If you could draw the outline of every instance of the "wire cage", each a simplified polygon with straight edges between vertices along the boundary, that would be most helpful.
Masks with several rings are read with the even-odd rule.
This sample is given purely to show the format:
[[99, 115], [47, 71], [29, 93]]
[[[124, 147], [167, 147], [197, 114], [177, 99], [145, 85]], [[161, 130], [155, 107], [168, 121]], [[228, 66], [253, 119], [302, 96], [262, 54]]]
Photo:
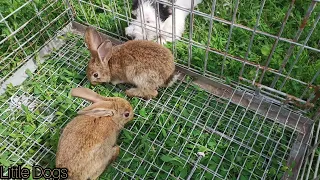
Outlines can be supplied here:
[[[320, 25], [320, 5], [318, 0], [267, 1], [263, 0], [203, 0], [200, 4], [189, 9], [183, 8], [167, 1], [153, 0], [157, 5], [162, 4], [188, 12], [184, 32], [180, 38], [174, 32], [172, 37], [174, 41], [163, 44], [174, 53], [177, 68], [181, 73], [180, 79], [171, 87], [160, 89], [158, 97], [148, 101], [138, 98], [128, 98], [134, 106], [135, 118], [121, 133], [119, 138], [120, 154], [116, 161], [101, 175], [100, 179], [314, 179], [319, 178], [320, 151], [319, 147], [320, 117]], [[80, 86], [87, 87], [105, 96], [118, 96], [126, 98], [124, 90], [129, 86], [125, 84], [115, 85], [107, 84], [91, 86], [84, 74], [90, 55], [84, 42], [83, 35], [86, 26], [92, 26], [112, 40], [115, 45], [128, 41], [124, 30], [132, 20], [132, 0], [24, 0], [6, 0], [0, 2], [0, 81], [1, 85], [0, 124], [0, 163], [4, 168], [3, 174], [7, 175], [8, 168], [19, 165], [31, 169], [36, 164], [50, 169], [55, 167], [55, 156], [60, 130], [76, 115], [76, 111], [88, 105], [87, 101], [71, 97], [69, 93], [71, 88]], [[154, 30], [159, 34], [157, 26]]]

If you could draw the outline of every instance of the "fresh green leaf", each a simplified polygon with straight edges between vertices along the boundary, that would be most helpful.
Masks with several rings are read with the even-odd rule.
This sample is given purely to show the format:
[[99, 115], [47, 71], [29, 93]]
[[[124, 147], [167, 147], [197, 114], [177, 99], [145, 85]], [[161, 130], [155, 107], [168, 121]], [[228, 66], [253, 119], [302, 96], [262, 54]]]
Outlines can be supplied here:
[[169, 162], [175, 160], [171, 157], [166, 155], [162, 155], [161, 158], [161, 160], [165, 162]]
[[141, 108], [139, 111], [139, 114], [143, 117], [147, 117], [146, 110], [145, 108]]
[[4, 166], [8, 167], [13, 163], [9, 160], [8, 160], [5, 158], [0, 157], [0, 164]]
[[271, 47], [267, 45], [264, 45], [263, 47], [262, 45], [261, 52], [264, 56], [268, 56], [271, 50]]
[[31, 73], [30, 69], [26, 69], [26, 71], [25, 71], [28, 76], [31, 77], [32, 77], [32, 71]]

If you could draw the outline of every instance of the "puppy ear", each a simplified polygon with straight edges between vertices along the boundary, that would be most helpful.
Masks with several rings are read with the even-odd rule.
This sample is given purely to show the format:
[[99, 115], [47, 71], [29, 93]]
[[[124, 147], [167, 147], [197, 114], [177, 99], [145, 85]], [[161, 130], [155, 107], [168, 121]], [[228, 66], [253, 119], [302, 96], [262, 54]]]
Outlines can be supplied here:
[[133, 0], [132, 3], [132, 9], [133, 11], [137, 9], [139, 5], [139, 0]]
[[79, 113], [76, 114], [82, 115], [86, 115], [96, 117], [110, 116], [114, 116], [115, 112], [115, 110], [113, 108], [113, 102], [109, 101], [101, 101], [103, 102], [98, 102], [91, 105], [77, 112]]
[[112, 42], [108, 40], [104, 41], [98, 48], [98, 56], [101, 62], [106, 63], [108, 62], [112, 55], [112, 50], [113, 50], [112, 46]]
[[97, 30], [92, 27], [91, 28], [90, 26], [86, 28], [85, 35], [85, 42], [88, 47], [89, 50], [92, 55], [96, 55], [97, 53], [98, 48], [102, 42], [102, 38], [98, 32]]

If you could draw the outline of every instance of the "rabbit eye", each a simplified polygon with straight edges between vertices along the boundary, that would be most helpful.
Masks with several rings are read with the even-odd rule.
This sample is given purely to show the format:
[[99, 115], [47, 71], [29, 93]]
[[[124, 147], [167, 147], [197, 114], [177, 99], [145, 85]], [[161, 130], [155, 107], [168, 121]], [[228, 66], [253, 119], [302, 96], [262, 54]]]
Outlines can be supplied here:
[[98, 77], [98, 73], [94, 73], [93, 75], [96, 79]]
[[129, 112], [125, 112], [124, 115], [125, 117], [129, 117], [130, 113]]
[[150, 21], [145, 21], [148, 23], [150, 23]]

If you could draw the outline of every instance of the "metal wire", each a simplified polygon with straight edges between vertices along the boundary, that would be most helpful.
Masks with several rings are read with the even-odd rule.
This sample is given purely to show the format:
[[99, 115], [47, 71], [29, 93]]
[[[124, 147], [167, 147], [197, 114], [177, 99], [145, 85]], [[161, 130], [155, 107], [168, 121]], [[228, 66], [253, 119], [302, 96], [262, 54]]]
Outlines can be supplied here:
[[[178, 38], [175, 32], [176, 18], [173, 18], [172, 51], [178, 64], [193, 72], [201, 74], [200, 78], [226, 78], [229, 66], [228, 61], [240, 64], [239, 72], [234, 72], [236, 78], [232, 80], [233, 91], [223, 90], [219, 96], [194, 84], [198, 81], [185, 75], [172, 87], [159, 89], [159, 97], [148, 101], [138, 98], [129, 99], [134, 103], [135, 119], [119, 136], [121, 152], [119, 157], [101, 178], [110, 179], [236, 179], [278, 179], [280, 174], [288, 177], [292, 162], [301, 162], [301, 153], [309, 152], [304, 158], [305, 165], [298, 167], [301, 179], [317, 178], [320, 159], [315, 147], [311, 151], [305, 151], [307, 146], [316, 147], [319, 142], [320, 123], [314, 119], [317, 123], [312, 126], [311, 140], [307, 142], [301, 140], [309, 135], [300, 126], [303, 115], [276, 101], [292, 98], [301, 103], [311, 102], [317, 92], [310, 92], [310, 86], [316, 87], [320, 73], [320, 69], [306, 81], [293, 72], [304, 51], [319, 53], [319, 48], [308, 44], [317, 27], [320, 15], [316, 14], [311, 27], [303, 26], [298, 27], [293, 39], [288, 39], [282, 36], [295, 4], [294, 0], [290, 4], [277, 35], [262, 31], [260, 27], [267, 1], [261, 0], [253, 28], [239, 24], [239, 17], [241, 1], [237, 0], [232, 6], [232, 18], [228, 20], [219, 17], [220, 2], [213, 0], [204, 0], [211, 12], [208, 14], [194, 7], [193, 1], [189, 10], [168, 2], [155, 0], [156, 5], [165, 4], [173, 9], [178, 9], [190, 12], [189, 31]], [[29, 168], [36, 163], [44, 167], [54, 167], [57, 140], [55, 135], [75, 116], [76, 111], [88, 105], [86, 101], [70, 97], [68, 93], [72, 87], [90, 86], [85, 74], [86, 65], [90, 56], [84, 43], [83, 36], [72, 34], [62, 47], [47, 55], [45, 62], [19, 87], [9, 87], [1, 99], [0, 112], [0, 157], [7, 162], [8, 166], [19, 164]], [[0, 12], [0, 24], [8, 30], [8, 34], [0, 39], [0, 50], [4, 47], [8, 47], [0, 57], [0, 83], [4, 82], [31, 59], [37, 56], [37, 53], [57, 36], [58, 31], [74, 20], [81, 23], [95, 27], [100, 31], [118, 39], [126, 39], [123, 25], [132, 21], [130, 1], [123, 0], [124, 7], [114, 1], [94, 0], [87, 1], [81, 0], [52, 1], [40, 7], [34, 0], [24, 2], [10, 13]], [[275, 40], [264, 65], [250, 59], [250, 54], [255, 44], [256, 37], [261, 35]], [[251, 34], [243, 57], [232, 50], [235, 27]], [[228, 38], [223, 52], [213, 47], [213, 33], [215, 24], [227, 25]], [[122, 84], [115, 86], [108, 84], [102, 86], [95, 86], [90, 88], [107, 96], [123, 96], [128, 86]], [[208, 23], [207, 40], [200, 42], [194, 38], [197, 19], [205, 19]], [[281, 42], [288, 45], [285, 55], [278, 68], [271, 67], [272, 59]], [[311, 1], [300, 24], [305, 25], [316, 11], [318, 1]], [[31, 8], [33, 14], [16, 27], [11, 24], [16, 15], [22, 15], [25, 8]], [[284, 91], [284, 87], [291, 83], [297, 83], [304, 91], [293, 94]], [[214, 60], [212, 56], [219, 57], [221, 69], [214, 73], [209, 67]], [[257, 102], [251, 91], [245, 88], [248, 84], [253, 89], [258, 88], [259, 95], [265, 95]], [[156, 27], [148, 29], [161, 34], [160, 24], [157, 17]], [[194, 57], [198, 50], [204, 52], [199, 64]], [[112, 24], [107, 24], [100, 20], [99, 10]], [[245, 76], [248, 67], [254, 70], [254, 76]], [[268, 118], [276, 106], [279, 110], [273, 118]], [[290, 120], [292, 114], [298, 114], [295, 125]], [[300, 43], [305, 28], [309, 30], [303, 42]], [[182, 49], [186, 51], [187, 59], [180, 58]], [[301, 49], [294, 55], [294, 62], [289, 62], [297, 47]], [[288, 114], [282, 115], [280, 109], [288, 110]], [[149, 26], [141, 21], [142, 30]], [[264, 82], [270, 76], [272, 80], [270, 84]], [[261, 114], [260, 109], [266, 109], [266, 114]], [[257, 105], [256, 110], [250, 109], [253, 104]], [[13, 60], [17, 60], [17, 65], [10, 64]], [[204, 152], [205, 156], [199, 156], [199, 152]], [[265, 101], [274, 103], [266, 106]], [[288, 73], [285, 65], [290, 65]]]
[[[180, 41], [185, 43], [190, 44], [194, 47], [200, 48], [209, 52], [209, 53], [213, 53], [242, 63], [243, 64], [251, 66], [256, 68], [258, 73], [261, 70], [272, 73], [276, 76], [282, 77], [290, 80], [290, 82], [296, 82], [308, 88], [309, 84], [298, 79], [292, 76], [287, 76], [281, 73], [276, 70], [266, 66], [262, 66], [253, 62], [237, 57], [226, 52], [221, 52], [211, 47], [207, 48], [205, 44], [201, 44], [197, 42], [191, 41], [183, 37], [182, 36]], [[79, 4], [86, 4], [94, 7], [99, 8], [116, 15], [115, 18], [125, 22], [132, 20], [125, 15], [114, 12], [103, 7], [99, 7], [98, 5], [83, 1], [79, 0]], [[207, 18], [214, 21], [221, 22], [232, 25], [232, 23], [225, 22], [220, 19], [215, 20], [215, 17], [211, 18], [211, 15], [206, 15], [194, 9], [193, 14], [198, 15], [203, 18]], [[117, 36], [121, 38], [126, 39], [124, 35], [119, 36], [119, 34], [105, 29], [99, 29], [101, 30], [108, 33], [108, 34]], [[253, 85], [256, 84], [254, 80], [247, 79], [240, 76], [240, 81], [252, 83]], [[265, 35], [271, 37], [275, 37], [276, 41], [287, 42], [287, 41], [279, 36]], [[278, 90], [273, 88], [268, 88], [267, 90], [273, 93], [280, 95]], [[175, 41], [172, 46], [175, 56], [177, 52], [176, 48], [176, 41]], [[292, 42], [289, 44], [301, 46], [303, 45], [298, 43]], [[254, 29], [251, 31], [257, 34], [261, 34], [256, 30]], [[186, 9], [176, 6], [173, 8], [186, 10]], [[302, 99], [297, 98], [298, 101], [305, 103]], [[207, 71], [207, 74], [203, 75], [209, 75], [213, 73], [208, 71]], [[177, 57], [180, 63], [185, 60], [181, 60]], [[84, 23], [88, 23], [87, 17]], [[237, 24], [233, 24], [234, 27], [238, 27]], [[310, 49], [306, 45], [304, 49]], [[319, 76], [319, 74], [315, 74], [315, 78]], [[260, 82], [263, 78], [263, 74], [260, 78]], [[289, 95], [285, 95], [286, 97], [290, 97]], [[243, 29], [248, 30], [247, 27]], [[316, 51], [318, 49], [311, 49]], [[260, 86], [261, 83], [256, 85]], [[160, 2], [164, 4], [166, 2]], [[240, 75], [243, 73], [240, 71]], [[84, 12], [85, 16], [86, 18], [86, 14]], [[146, 26], [150, 26], [145, 24], [144, 24]], [[261, 87], [266, 87], [262, 85]], [[151, 27], [151, 31], [153, 31], [152, 29]], [[95, 24], [90, 24], [93, 25]], [[190, 51], [190, 46], [189, 49]], [[206, 62], [205, 65], [206, 67]]]
[[[66, 20], [63, 24], [58, 24], [57, 21], [61, 19], [67, 13], [68, 9], [64, 9], [62, 12], [57, 10], [60, 8], [64, 8], [63, 3], [62, 5], [55, 3], [51, 3], [46, 6], [41, 10], [37, 10], [35, 6], [33, 6], [36, 10], [35, 16], [28, 20], [17, 29], [13, 31], [7, 22], [7, 20], [13, 17], [14, 13], [18, 13], [23, 10], [22, 8], [28, 5], [32, 5], [30, 1], [14, 11], [10, 14], [5, 17], [4, 18], [0, 12], [1, 23], [3, 21], [10, 32], [10, 35], [7, 36], [0, 41], [0, 45], [3, 46], [7, 45], [9, 41], [12, 37], [16, 40], [15, 44], [11, 44], [10, 47], [19, 46], [14, 49], [8, 48], [8, 53], [4, 53], [1, 57], [0, 62], [1, 66], [0, 72], [6, 72], [5, 71], [9, 72], [5, 74], [1, 74], [0, 78], [0, 84], [6, 79], [24, 63], [32, 56], [36, 54], [43, 46], [37, 47], [37, 49], [33, 49], [33, 53], [27, 53], [25, 50], [32, 46], [36, 42], [40, 40], [44, 40], [43, 44], [47, 44], [45, 43], [54, 37], [42, 39], [42, 35], [47, 31], [52, 24], [56, 24], [56, 31], [65, 26], [69, 21]], [[55, 13], [59, 13], [55, 18], [43, 25], [39, 31], [34, 32], [35, 27], [31, 27], [30, 34], [26, 32], [27, 35], [22, 39], [18, 39], [17, 36], [23, 34], [25, 29], [26, 31], [28, 26], [30, 29], [30, 24], [34, 23], [37, 19], [36, 18], [43, 15], [43, 13], [47, 13], [48, 16]], [[10, 68], [8, 63], [14, 59], [20, 59], [18, 63], [21, 64], [14, 68]], [[53, 7], [56, 8], [48, 12], [48, 10]], [[42, 23], [46, 23], [43, 20]]]
[[[127, 129], [134, 137], [129, 144], [121, 143], [121, 148], [124, 152], [118, 163], [113, 166], [119, 170], [115, 179], [122, 178], [127, 175], [133, 178], [140, 178], [145, 179], [148, 172], [154, 171], [154, 168], [158, 169], [156, 179], [160, 173], [165, 173], [175, 178], [179, 175], [171, 175], [172, 169], [168, 170], [162, 169], [165, 163], [157, 164], [157, 162], [162, 153], [172, 154], [186, 161], [185, 166], [189, 167], [195, 165], [200, 167], [203, 171], [221, 178], [225, 177], [218, 172], [219, 167], [225, 162], [229, 162], [226, 157], [225, 151], [222, 155], [215, 151], [220, 144], [226, 140], [228, 141], [227, 151], [231, 147], [231, 143], [235, 143], [241, 146], [245, 149], [249, 148], [250, 152], [260, 153], [262, 157], [268, 156], [262, 151], [258, 152], [252, 148], [255, 141], [251, 146], [245, 142], [239, 143], [236, 139], [236, 133], [239, 127], [246, 127], [240, 122], [251, 112], [247, 109], [243, 109], [238, 105], [234, 107], [230, 102], [220, 102], [216, 97], [212, 96], [206, 100], [198, 98], [196, 91], [191, 84], [179, 81], [173, 89], [166, 88], [161, 91], [161, 95], [158, 100], [144, 101], [140, 99], [135, 108], [136, 115], [144, 124], [136, 124], [140, 121], [136, 121]], [[78, 63], [80, 59], [86, 60], [90, 57], [81, 53], [85, 47], [82, 39], [76, 38], [57, 52], [55, 52], [52, 58], [57, 60], [52, 64], [46, 64], [38, 70], [40, 73], [37, 78], [49, 76], [59, 76], [59, 72], [61, 68], [72, 69], [76, 69], [79, 74], [83, 73], [85, 68], [84, 64]], [[194, 144], [193, 152], [196, 146], [203, 145], [199, 140], [202, 135], [210, 135], [209, 139], [214, 140], [211, 133], [207, 133], [208, 130], [215, 134], [222, 135], [218, 141], [216, 148], [209, 151], [213, 159], [212, 152], [222, 158], [215, 172], [209, 169], [206, 164], [197, 164], [191, 154], [185, 154], [184, 150], [188, 144]], [[154, 140], [148, 139], [150, 149], [145, 151], [143, 156], [134, 153], [134, 150], [138, 148], [139, 144], [134, 143], [137, 139], [152, 132], [157, 132]], [[67, 98], [71, 98], [62, 94], [68, 90], [63, 88], [63, 82], [56, 87], [52, 87], [48, 79], [43, 82], [39, 80], [35, 80], [40, 86], [45, 87], [44, 91], [51, 90]], [[188, 127], [192, 127], [189, 135], [185, 137], [180, 131], [179, 135], [175, 130], [179, 121], [175, 121], [172, 125], [168, 124], [171, 116], [175, 119], [180, 119], [184, 121], [184, 127], [189, 123]], [[173, 147], [169, 148], [165, 144], [171, 136], [177, 137], [184, 140], [180, 150], [176, 151]], [[57, 110], [50, 108], [56, 100], [43, 101], [36, 98], [33, 102], [42, 104], [50, 111], [49, 115], [55, 115]], [[122, 173], [126, 169], [131, 169], [135, 158], [142, 160], [132, 173]], [[138, 112], [142, 108], [152, 108], [146, 117], [141, 116]], [[148, 155], [151, 151], [153, 146], [157, 149], [155, 156], [158, 159], [149, 159]], [[147, 163], [148, 165], [145, 169], [146, 173], [144, 176], [138, 175], [138, 169]], [[156, 129], [167, 129], [167, 137], [162, 140], [158, 139], [162, 132]], [[220, 129], [218, 125], [225, 118], [230, 120], [226, 126], [226, 128]], [[19, 154], [19, 150], [23, 147], [18, 145], [11, 153], [23, 157], [24, 153]], [[227, 130], [232, 124], [236, 125], [233, 135], [229, 137]], [[184, 110], [190, 110], [190, 106], [194, 109], [191, 114], [197, 115], [195, 117], [188, 115], [187, 117], [183, 114]], [[162, 125], [158, 124], [161, 114], [168, 114], [167, 118]], [[28, 97], [35, 95], [24, 93], [29, 91], [34, 87], [30, 86], [25, 90], [20, 89], [17, 93], [22, 92]], [[66, 115], [67, 120], [58, 127], [47, 128], [46, 131], [52, 128], [57, 130], [73, 117]], [[71, 80], [73, 86], [84, 83], [88, 83], [84, 76], [81, 81], [77, 83]], [[123, 92], [123, 88], [118, 89], [118, 87], [110, 86], [110, 90], [116, 92]], [[266, 118], [256, 133], [262, 135], [261, 128], [267, 125]], [[122, 159], [128, 158], [129, 154], [134, 156], [132, 160], [122, 164]], [[48, 147], [44, 156], [50, 153], [50, 157], [54, 156], [54, 151]], [[37, 142], [38, 138], [34, 140], [31, 133], [24, 142], [32, 141]], [[275, 157], [269, 159], [277, 159], [281, 158], [285, 159], [287, 153], [280, 156], [273, 153]], [[191, 138], [193, 133], [197, 131], [199, 129], [200, 133], [197, 139]], [[33, 158], [38, 158], [38, 156], [34, 156], [29, 159], [22, 159], [23, 161], [36, 162]], [[209, 124], [213, 121], [217, 121], [216, 125], [210, 131]], [[207, 113], [211, 114], [208, 119], [200, 118]], [[1, 120], [10, 127], [8, 118]], [[180, 94], [180, 89], [188, 93], [191, 89], [193, 93]], [[269, 134], [266, 140], [275, 138], [279, 141], [278, 137], [273, 137]], [[181, 110], [176, 108], [180, 103], [184, 104]], [[8, 146], [3, 152], [7, 152], [12, 148]], [[148, 128], [143, 130], [145, 122], [148, 124]], [[13, 110], [8, 117], [16, 114]], [[42, 122], [39, 118], [40, 122], [54, 123], [47, 120]], [[291, 144], [294, 140], [292, 137], [288, 143]], [[19, 139], [16, 139], [10, 143], [14, 144]], [[234, 164], [235, 166], [242, 167], [242, 164]], [[153, 121], [149, 123], [151, 116], [153, 116]], [[77, 109], [83, 106], [83, 104], [77, 107]], [[231, 107], [234, 111], [228, 111]], [[45, 142], [42, 146], [47, 147]], [[243, 152], [238, 149], [237, 153]], [[71, 101], [75, 103], [75, 98]], [[36, 109], [31, 111], [36, 113]], [[274, 122], [272, 126], [277, 126]], [[140, 130], [135, 128], [140, 126]], [[246, 133], [250, 133], [248, 128]], [[260, 177], [256, 173], [255, 177]], [[81, 46], [77, 45], [79, 41]], [[198, 105], [194, 104], [198, 101]], [[1, 117], [5, 114], [1, 113]], [[1, 143], [7, 142], [7, 141], [8, 139]], [[154, 118], [153, 114], [157, 115]], [[71, 64], [77, 64], [76, 66]]]

